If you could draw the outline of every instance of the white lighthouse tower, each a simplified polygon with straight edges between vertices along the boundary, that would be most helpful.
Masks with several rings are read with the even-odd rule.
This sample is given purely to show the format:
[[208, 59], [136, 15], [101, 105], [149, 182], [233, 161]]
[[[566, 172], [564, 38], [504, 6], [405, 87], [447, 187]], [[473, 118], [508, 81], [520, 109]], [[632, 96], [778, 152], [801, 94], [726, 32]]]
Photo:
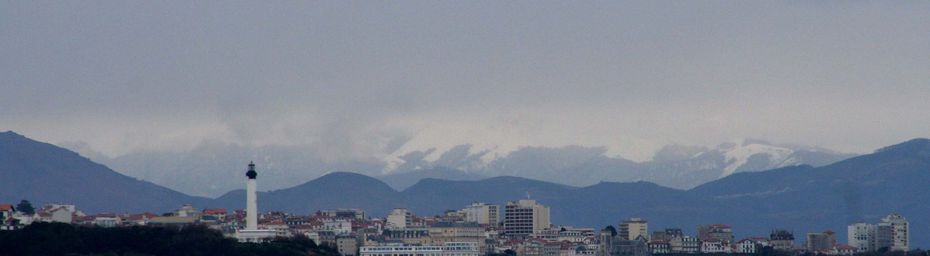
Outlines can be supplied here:
[[246, 227], [237, 231], [236, 236], [240, 242], [262, 242], [275, 236], [275, 232], [272, 230], [262, 230], [258, 229], [258, 219], [256, 183], [257, 173], [255, 170], [255, 164], [250, 162], [248, 170], [246, 173], [247, 178], [246, 213]]
[[248, 177], [247, 182], [247, 205], [246, 226], [246, 230], [257, 230], [257, 208], [256, 181], [257, 173], [255, 170], [255, 166], [254, 162], [250, 162], [248, 172], [247, 170], [246, 176]]

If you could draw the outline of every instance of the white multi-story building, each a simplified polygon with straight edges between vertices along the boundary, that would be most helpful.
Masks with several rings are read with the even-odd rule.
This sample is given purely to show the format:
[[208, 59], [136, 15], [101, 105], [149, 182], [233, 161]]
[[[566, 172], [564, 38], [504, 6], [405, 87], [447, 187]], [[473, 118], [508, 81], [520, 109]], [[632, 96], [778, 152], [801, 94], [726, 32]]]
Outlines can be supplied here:
[[363, 210], [359, 209], [332, 209], [328, 210], [322, 210], [317, 212], [316, 214], [323, 217], [338, 219], [350, 219], [361, 220], [365, 219], [365, 214]]
[[375, 246], [364, 246], [359, 249], [359, 256], [477, 256], [483, 254], [479, 251], [477, 243], [463, 242], [449, 242], [442, 245], [429, 245], [423, 246], [396, 244], [391, 244]]
[[471, 222], [475, 222], [481, 225], [493, 226], [497, 226], [499, 222], [499, 212], [500, 210], [498, 205], [489, 204], [481, 203], [474, 203], [459, 211], [462, 213], [464, 213], [466, 221]]
[[732, 252], [739, 254], [755, 254], [761, 252], [760, 249], [767, 246], [770, 246], [769, 240], [761, 237], [754, 237], [750, 238], [743, 239], [736, 243], [734, 247], [735, 250]]
[[847, 241], [849, 245], [855, 247], [858, 251], [863, 252], [873, 251], [877, 250], [877, 226], [873, 224], [863, 223], [855, 223], [848, 226], [847, 233]]
[[404, 208], [394, 208], [387, 218], [387, 227], [394, 229], [402, 229], [406, 228], [411, 225], [412, 220], [413, 216], [412, 212]]
[[35, 213], [33, 218], [41, 222], [50, 222], [71, 223], [73, 222], [73, 218], [75, 214], [75, 209], [73, 205], [49, 205], [40, 210]]
[[336, 220], [325, 220], [322, 224], [321, 231], [331, 231], [337, 235], [344, 235], [348, 234], [352, 232], [352, 222], [348, 220], [342, 219]]
[[534, 200], [524, 199], [515, 202], [511, 201], [507, 203], [505, 211], [504, 224], [504, 234], [508, 236], [527, 236], [531, 234], [540, 232], [550, 227], [550, 208], [538, 203]]
[[621, 239], [626, 240], [632, 240], [636, 239], [641, 236], [646, 239], [649, 240], [648, 227], [648, 223], [645, 219], [639, 218], [630, 218], [620, 223], [619, 228], [619, 235]]
[[892, 213], [881, 220], [882, 221], [878, 224], [877, 239], [877, 244], [876, 249], [886, 247], [894, 251], [909, 251], [909, 223], [904, 217], [896, 213]]
[[560, 241], [566, 241], [575, 243], [579, 243], [584, 242], [586, 238], [594, 238], [594, 230], [591, 228], [584, 228], [564, 227], [559, 228], [557, 240]]
[[486, 239], [484, 232], [484, 228], [475, 223], [468, 222], [462, 223], [439, 222], [432, 225], [427, 229], [431, 244], [436, 245], [443, 245], [450, 242], [472, 242], [477, 244], [480, 252], [487, 252]]
[[189, 217], [200, 218], [201, 214], [201, 212], [190, 204], [184, 204], [183, 206], [176, 211], [176, 216], [181, 217]]
[[708, 239], [710, 240], [705, 240], [701, 242], [701, 253], [731, 253], [732, 251], [729, 242], [725, 240], [713, 239]]

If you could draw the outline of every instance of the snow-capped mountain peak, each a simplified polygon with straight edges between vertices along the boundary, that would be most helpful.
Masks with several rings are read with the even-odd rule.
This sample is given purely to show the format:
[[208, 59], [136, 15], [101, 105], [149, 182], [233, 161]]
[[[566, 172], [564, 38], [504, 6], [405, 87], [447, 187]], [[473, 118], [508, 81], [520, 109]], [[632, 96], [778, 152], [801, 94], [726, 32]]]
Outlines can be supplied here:
[[776, 168], [794, 164], [797, 164], [797, 160], [791, 157], [795, 150], [789, 148], [745, 141], [744, 143], [734, 144], [736, 143], [725, 144], [718, 146], [717, 150], [721, 152], [724, 156], [726, 166], [724, 167], [720, 177], [727, 177], [746, 165], [751, 159], [761, 157], [767, 158], [767, 163], [761, 166], [763, 170]]
[[482, 170], [496, 160], [506, 157], [515, 150], [495, 145], [484, 145], [478, 146], [471, 144], [462, 144], [458, 145], [429, 147], [424, 149], [418, 149], [414, 147], [405, 145], [391, 154], [386, 155], [383, 159], [386, 164], [381, 173], [388, 174], [400, 170], [416, 170], [439, 166], [459, 169], [465, 171], [471, 171]]

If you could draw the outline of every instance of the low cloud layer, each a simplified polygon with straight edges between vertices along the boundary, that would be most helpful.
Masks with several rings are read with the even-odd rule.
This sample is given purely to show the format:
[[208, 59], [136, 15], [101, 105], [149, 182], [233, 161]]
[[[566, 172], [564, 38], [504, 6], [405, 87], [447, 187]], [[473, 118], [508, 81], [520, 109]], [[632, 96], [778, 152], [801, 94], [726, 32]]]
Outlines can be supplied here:
[[749, 136], [787, 143], [817, 145], [849, 152], [863, 152], [910, 138], [929, 136], [930, 60], [930, 4], [923, 2], [899, 3], [823, 2], [728, 3], [668, 2], [505, 3], [493, 2], [310, 2], [306, 3], [146, 2], [70, 3], [33, 1], [0, 3], [0, 130], [14, 130], [34, 138], [59, 143], [82, 142], [106, 155], [116, 156], [135, 151], [184, 151], [211, 140], [244, 145], [314, 145], [327, 161], [350, 161], [388, 155], [400, 148], [449, 147], [465, 143], [495, 147], [584, 145], [606, 147], [609, 154], [645, 161], [663, 145], [674, 143], [708, 145]]

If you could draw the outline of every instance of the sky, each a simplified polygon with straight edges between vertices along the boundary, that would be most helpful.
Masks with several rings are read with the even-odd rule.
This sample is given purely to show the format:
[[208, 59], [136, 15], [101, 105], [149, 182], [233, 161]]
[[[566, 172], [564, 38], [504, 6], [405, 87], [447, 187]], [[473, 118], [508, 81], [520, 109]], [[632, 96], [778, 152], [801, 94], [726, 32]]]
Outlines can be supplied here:
[[83, 144], [110, 157], [141, 151], [185, 151], [211, 140], [244, 145], [312, 145], [324, 150], [332, 162], [389, 154], [399, 148], [448, 147], [465, 142], [485, 148], [511, 149], [522, 146], [602, 145], [612, 154], [643, 162], [657, 150], [667, 144], [711, 145], [742, 138], [757, 138], [783, 143], [814, 145], [858, 154], [916, 137], [930, 137], [930, 1], [533, 1], [125, 1], [1, 1], [0, 6], [0, 130], [12, 130], [32, 138], [59, 144]]

